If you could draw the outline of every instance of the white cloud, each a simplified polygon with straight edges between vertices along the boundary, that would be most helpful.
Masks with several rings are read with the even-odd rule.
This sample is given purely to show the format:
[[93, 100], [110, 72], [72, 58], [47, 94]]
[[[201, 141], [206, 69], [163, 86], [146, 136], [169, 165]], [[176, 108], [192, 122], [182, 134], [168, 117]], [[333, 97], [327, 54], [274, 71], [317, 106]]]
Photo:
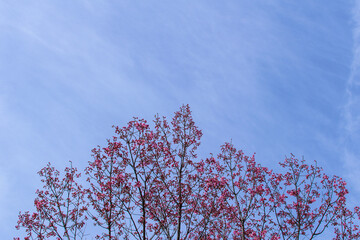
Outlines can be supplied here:
[[347, 171], [347, 178], [353, 188], [357, 190], [358, 194], [360, 194], [360, 179], [357, 177], [360, 176], [360, 151], [359, 147], [360, 141], [360, 2], [359, 0], [355, 2], [353, 10], [353, 57], [350, 69], [349, 77], [346, 86], [347, 101], [343, 109], [343, 117], [344, 121], [343, 125], [344, 131], [342, 138], [343, 138], [343, 156], [345, 163], [345, 167]]

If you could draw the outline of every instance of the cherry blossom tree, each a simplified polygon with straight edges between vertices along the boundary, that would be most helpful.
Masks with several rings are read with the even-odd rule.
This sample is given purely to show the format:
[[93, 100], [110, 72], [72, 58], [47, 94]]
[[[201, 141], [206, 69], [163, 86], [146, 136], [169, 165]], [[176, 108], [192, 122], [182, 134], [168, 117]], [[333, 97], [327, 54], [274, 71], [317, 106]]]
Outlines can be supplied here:
[[249, 157], [245, 155], [242, 151], [238, 151], [231, 143], [226, 143], [221, 147], [221, 151], [216, 161], [213, 157], [210, 162], [212, 168], [211, 172], [214, 177], [208, 177], [208, 181], [212, 181], [211, 189], [218, 189], [217, 194], [213, 194], [213, 201], [219, 210], [218, 218], [213, 220], [215, 231], [222, 237], [219, 239], [277, 239], [275, 234], [271, 233], [274, 227], [274, 223], [271, 214], [273, 207], [270, 203], [270, 192], [266, 185], [266, 179], [271, 172], [266, 168], [255, 162], [255, 156]]
[[108, 141], [108, 145], [105, 149], [96, 148], [92, 150], [94, 159], [85, 170], [90, 187], [84, 190], [87, 195], [88, 201], [92, 208], [87, 212], [96, 225], [106, 230], [101, 234], [96, 236], [96, 239], [119, 239], [123, 232], [122, 230], [124, 223], [124, 218], [125, 206], [129, 201], [129, 187], [127, 183], [128, 179], [128, 175], [124, 173], [124, 169], [121, 164], [117, 161], [116, 156], [121, 146], [116, 141], [112, 142]]
[[80, 175], [74, 167], [66, 168], [64, 177], [60, 179], [60, 172], [54, 169], [50, 164], [39, 172], [44, 183], [43, 190], [36, 191], [35, 208], [34, 213], [20, 213], [17, 228], [25, 228], [26, 239], [86, 239], [85, 226], [94, 225], [96, 239], [135, 239], [139, 240], [156, 239], [198, 240], [227, 239], [241, 240], [250, 239], [256, 240], [301, 239], [320, 239], [325, 232], [333, 231], [334, 239], [360, 239], [360, 232], [358, 224], [360, 212], [358, 206], [352, 211], [346, 206], [346, 196], [348, 192], [345, 181], [337, 176], [329, 177], [316, 163], [309, 165], [303, 160], [299, 160], [292, 155], [279, 165], [284, 170], [278, 173], [256, 162], [255, 156], [246, 156], [242, 151], [235, 148], [232, 143], [225, 143], [217, 156], [212, 155], [203, 159], [198, 158], [197, 150], [200, 145], [202, 133], [193, 120], [189, 106], [185, 105], [176, 112], [170, 122], [164, 117], [155, 116], [152, 127], [143, 119], [135, 118], [124, 127], [114, 126], [115, 134], [107, 143], [105, 147], [98, 146], [92, 150], [92, 158], [85, 170], [85, 188], [80, 185]]
[[68, 167], [65, 170], [65, 175], [62, 179], [60, 176], [60, 172], [49, 164], [38, 172], [44, 185], [43, 186], [43, 190], [37, 190], [34, 204], [36, 208], [35, 212], [31, 213], [28, 212], [22, 213], [20, 211], [17, 229], [21, 227], [26, 229], [27, 236], [25, 239], [61, 239], [83, 239], [84, 233], [83, 229], [87, 218], [85, 212], [87, 209], [87, 204], [84, 198], [84, 192], [81, 186], [76, 181], [80, 176], [76, 168]]
[[269, 181], [271, 196], [270, 200], [273, 204], [274, 209], [273, 214], [276, 220], [276, 226], [283, 240], [284, 239], [313, 239], [324, 232], [330, 225], [337, 225], [337, 220], [343, 218], [349, 210], [344, 211], [344, 206], [346, 206], [346, 195], [348, 192], [345, 181], [337, 176], [330, 177], [324, 173], [322, 168], [318, 167], [316, 162], [312, 165], [307, 165], [304, 159], [300, 161], [292, 155], [287, 159], [279, 165], [288, 171], [284, 173], [273, 173]]

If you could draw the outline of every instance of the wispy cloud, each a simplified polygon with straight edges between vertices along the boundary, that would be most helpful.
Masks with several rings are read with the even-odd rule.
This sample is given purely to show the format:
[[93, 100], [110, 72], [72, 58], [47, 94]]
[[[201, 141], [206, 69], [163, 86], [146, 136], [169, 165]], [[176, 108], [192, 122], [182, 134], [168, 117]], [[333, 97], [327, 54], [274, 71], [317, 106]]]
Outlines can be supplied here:
[[358, 194], [360, 194], [360, 181], [359, 177], [360, 173], [360, 101], [360, 1], [356, 1], [354, 5], [353, 12], [353, 57], [350, 69], [349, 77], [346, 86], [346, 92], [347, 100], [343, 110], [343, 116], [344, 120], [343, 127], [344, 131], [343, 136], [343, 157], [345, 162], [345, 166], [347, 170], [347, 176], [353, 188], [357, 190]]

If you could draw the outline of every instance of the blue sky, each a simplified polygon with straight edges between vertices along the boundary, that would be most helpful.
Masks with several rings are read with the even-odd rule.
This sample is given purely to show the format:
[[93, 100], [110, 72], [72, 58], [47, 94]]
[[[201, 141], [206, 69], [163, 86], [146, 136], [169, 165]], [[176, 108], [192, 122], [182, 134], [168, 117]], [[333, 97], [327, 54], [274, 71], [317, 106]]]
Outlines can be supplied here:
[[0, 233], [0, 239], [9, 239], [19, 233], [14, 229], [18, 212], [31, 209], [35, 190], [41, 185], [36, 172], [49, 161], [59, 168], [64, 168], [70, 159], [81, 170], [90, 159], [90, 150], [112, 136], [112, 124], [122, 126], [135, 115], [150, 120], [157, 114], [169, 116], [183, 104], [190, 104], [195, 120], [204, 132], [200, 157], [206, 157], [209, 152], [217, 153], [221, 144], [232, 139], [233, 143], [248, 154], [255, 152], [258, 161], [272, 168], [287, 155], [293, 153], [310, 161], [316, 159], [326, 172], [342, 176], [348, 181], [350, 192], [349, 198], [354, 204], [360, 195], [360, 133], [360, 4], [356, 1], [204, 1], [106, 1], [94, 0], [64, 1], [18, 1], [2, 0], [0, 4]]

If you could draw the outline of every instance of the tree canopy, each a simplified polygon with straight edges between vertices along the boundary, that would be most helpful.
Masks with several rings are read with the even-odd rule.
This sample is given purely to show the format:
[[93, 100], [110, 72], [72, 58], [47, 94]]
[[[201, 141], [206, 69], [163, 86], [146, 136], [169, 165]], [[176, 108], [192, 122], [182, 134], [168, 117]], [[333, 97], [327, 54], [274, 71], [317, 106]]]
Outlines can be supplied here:
[[[277, 172], [261, 165], [255, 160], [255, 156], [247, 156], [230, 143], [223, 143], [217, 156], [211, 154], [206, 158], [199, 158], [197, 153], [202, 133], [193, 120], [189, 105], [184, 105], [176, 112], [169, 122], [166, 117], [155, 116], [152, 128], [146, 120], [135, 118], [124, 127], [114, 126], [115, 134], [104, 147], [98, 146], [92, 150], [92, 159], [81, 174], [72, 164], [61, 173], [49, 164], [39, 172], [44, 187], [36, 191], [35, 208], [34, 212], [20, 212], [17, 229], [25, 229], [25, 239], [87, 239], [86, 226], [93, 223], [97, 230], [96, 239], [183, 239], [237, 239], [241, 240], [250, 239], [256, 240], [267, 239], [323, 239], [320, 235], [329, 232], [333, 232], [333, 239], [358, 239], [360, 234], [357, 222], [359, 218], [359, 208], [348, 209], [346, 203], [347, 190], [345, 181], [340, 177], [327, 175], [315, 161], [309, 165], [304, 159], [300, 160], [293, 155], [280, 162], [281, 172]], [[79, 184], [83, 176], [86, 180], [86, 184]]]

